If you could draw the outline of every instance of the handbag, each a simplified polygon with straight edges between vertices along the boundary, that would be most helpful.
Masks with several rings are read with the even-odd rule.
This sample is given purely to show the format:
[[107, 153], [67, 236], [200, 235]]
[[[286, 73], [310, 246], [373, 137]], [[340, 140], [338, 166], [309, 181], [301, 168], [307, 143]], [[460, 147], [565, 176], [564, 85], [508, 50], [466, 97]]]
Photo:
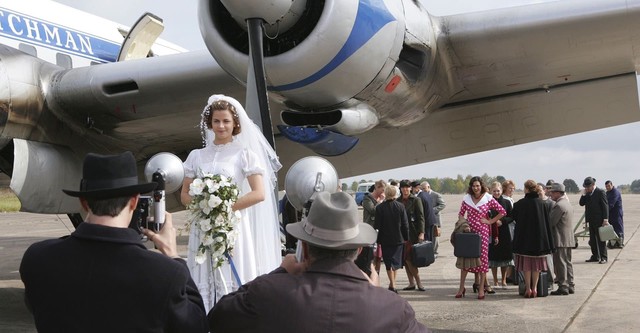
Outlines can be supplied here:
[[612, 225], [605, 225], [607, 226], [602, 226], [598, 228], [599, 237], [601, 242], [607, 242], [605, 241], [615, 240], [619, 239], [618, 235], [616, 234], [614, 229]]
[[411, 263], [416, 267], [425, 267], [430, 265], [435, 262], [434, 247], [433, 243], [430, 241], [423, 241], [423, 242], [412, 245], [411, 254]]
[[454, 244], [454, 254], [456, 257], [471, 258], [479, 258], [481, 254], [481, 238], [479, 234], [472, 232], [465, 233], [463, 232], [459, 232], [454, 234], [455, 239]]

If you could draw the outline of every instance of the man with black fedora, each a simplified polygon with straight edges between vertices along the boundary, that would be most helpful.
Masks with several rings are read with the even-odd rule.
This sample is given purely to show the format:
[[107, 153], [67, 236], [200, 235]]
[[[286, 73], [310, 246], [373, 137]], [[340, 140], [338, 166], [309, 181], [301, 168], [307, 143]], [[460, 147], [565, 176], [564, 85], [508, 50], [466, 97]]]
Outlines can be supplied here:
[[25, 251], [20, 268], [20, 274], [25, 286], [25, 299], [27, 306], [34, 316], [36, 328], [40, 332], [207, 332], [206, 316], [202, 300], [185, 263], [177, 254], [176, 234], [171, 215], [166, 213], [164, 226], [158, 233], [148, 230], [142, 230], [161, 253], [147, 250], [136, 230], [128, 227], [139, 199], [139, 195], [154, 190], [157, 183], [138, 183], [136, 161], [131, 151], [116, 155], [87, 154], [83, 164], [83, 175], [79, 191], [63, 190], [68, 195], [79, 198], [82, 207], [87, 213], [86, 218], [70, 236], [35, 243]]
[[580, 206], [585, 206], [585, 220], [589, 227], [589, 244], [591, 248], [592, 256], [585, 262], [596, 262], [603, 264], [607, 262], [607, 249], [604, 241], [600, 241], [598, 228], [602, 226], [608, 225], [608, 201], [605, 191], [596, 187], [596, 179], [592, 177], [586, 177], [583, 183], [584, 190], [579, 201]]
[[299, 263], [292, 254], [284, 258], [281, 267], [244, 285], [240, 289], [225, 296], [215, 305], [208, 315], [211, 332], [429, 332], [426, 328], [416, 320], [414, 311], [407, 301], [392, 292], [377, 286], [353, 262], [361, 248], [372, 244], [377, 238], [376, 231], [358, 218], [357, 207], [352, 197], [344, 192], [320, 192], [315, 195], [308, 215], [299, 222], [287, 225], [287, 231], [301, 241], [303, 260]]

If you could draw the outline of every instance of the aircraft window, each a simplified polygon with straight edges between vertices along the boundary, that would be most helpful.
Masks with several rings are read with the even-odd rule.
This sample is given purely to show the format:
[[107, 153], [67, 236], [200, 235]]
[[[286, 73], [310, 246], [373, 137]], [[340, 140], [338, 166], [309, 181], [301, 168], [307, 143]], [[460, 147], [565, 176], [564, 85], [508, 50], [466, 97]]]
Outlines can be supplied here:
[[57, 65], [66, 69], [71, 69], [72, 67], [72, 60], [70, 56], [65, 54], [60, 53], [56, 53], [56, 63]]
[[19, 50], [23, 52], [31, 55], [35, 57], [37, 57], [37, 52], [35, 48], [35, 47], [32, 46], [27, 44], [20, 43], [19, 46]]

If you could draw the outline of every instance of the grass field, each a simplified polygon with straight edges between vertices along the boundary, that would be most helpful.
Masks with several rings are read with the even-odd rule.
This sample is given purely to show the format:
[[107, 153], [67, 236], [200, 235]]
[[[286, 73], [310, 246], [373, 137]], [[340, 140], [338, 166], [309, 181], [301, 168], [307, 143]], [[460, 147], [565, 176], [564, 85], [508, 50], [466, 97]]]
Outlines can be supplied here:
[[6, 188], [0, 188], [0, 212], [16, 212], [20, 210], [20, 203], [18, 199], [15, 195], [10, 189]]

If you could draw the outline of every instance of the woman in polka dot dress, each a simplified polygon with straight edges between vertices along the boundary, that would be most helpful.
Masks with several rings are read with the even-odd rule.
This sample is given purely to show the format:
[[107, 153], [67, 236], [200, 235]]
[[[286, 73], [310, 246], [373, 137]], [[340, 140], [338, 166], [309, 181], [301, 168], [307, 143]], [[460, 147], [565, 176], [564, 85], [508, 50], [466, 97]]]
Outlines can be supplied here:
[[[490, 224], [494, 223], [507, 214], [504, 209], [487, 191], [482, 178], [476, 176], [471, 178], [469, 184], [468, 191], [463, 200], [459, 214], [459, 216], [465, 216], [469, 223], [470, 228], [472, 232], [478, 233], [481, 237], [482, 248], [481, 249], [481, 265], [477, 267], [461, 270], [460, 283], [458, 294], [464, 295], [465, 290], [464, 283], [468, 272], [478, 273], [479, 277], [479, 284], [478, 299], [484, 299], [484, 288], [483, 288], [488, 270], [488, 249], [490, 234]], [[495, 217], [488, 219], [488, 213], [492, 208], [499, 213]]]

